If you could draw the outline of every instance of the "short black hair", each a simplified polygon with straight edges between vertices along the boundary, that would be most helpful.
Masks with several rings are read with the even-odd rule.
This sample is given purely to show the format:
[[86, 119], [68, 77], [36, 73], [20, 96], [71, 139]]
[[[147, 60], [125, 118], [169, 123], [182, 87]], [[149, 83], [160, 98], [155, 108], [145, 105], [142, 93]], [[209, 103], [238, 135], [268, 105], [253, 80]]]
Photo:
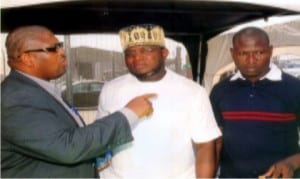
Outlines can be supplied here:
[[245, 28], [244, 28], [239, 31], [235, 34], [234, 35], [232, 39], [232, 44], [234, 45], [237, 39], [242, 36], [258, 36], [264, 39], [267, 43], [268, 45], [270, 42], [269, 37], [267, 33], [267, 31], [266, 33], [263, 29], [256, 27], [247, 27]]

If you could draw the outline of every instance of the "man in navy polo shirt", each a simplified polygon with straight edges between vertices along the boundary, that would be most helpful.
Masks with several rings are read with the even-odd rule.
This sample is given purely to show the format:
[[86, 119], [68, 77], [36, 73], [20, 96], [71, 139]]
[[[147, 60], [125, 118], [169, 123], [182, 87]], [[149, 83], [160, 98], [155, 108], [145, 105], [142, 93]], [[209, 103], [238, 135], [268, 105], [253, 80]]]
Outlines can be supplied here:
[[298, 140], [298, 131], [300, 116], [300, 80], [281, 71], [280, 69], [270, 62], [273, 48], [269, 42], [269, 38], [266, 32], [258, 28], [252, 27], [247, 27], [236, 33], [233, 38], [233, 46], [230, 50], [238, 72], [214, 86], [210, 96], [214, 111], [217, 121], [223, 132], [223, 136], [219, 141], [217, 146], [220, 157], [220, 178], [256, 178], [260, 176], [271, 177], [293, 177], [294, 173], [300, 164], [300, 159]]

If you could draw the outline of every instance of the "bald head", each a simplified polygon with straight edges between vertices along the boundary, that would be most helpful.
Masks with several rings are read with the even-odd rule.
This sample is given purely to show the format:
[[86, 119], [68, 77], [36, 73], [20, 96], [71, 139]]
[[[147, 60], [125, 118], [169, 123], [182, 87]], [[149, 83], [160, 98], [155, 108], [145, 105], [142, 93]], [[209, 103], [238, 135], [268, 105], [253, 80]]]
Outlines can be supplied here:
[[24, 26], [17, 28], [7, 35], [6, 44], [8, 59], [8, 64], [13, 70], [17, 70], [30, 75], [46, 80], [56, 79], [65, 73], [67, 64], [65, 57], [65, 53], [63, 47], [51, 30], [45, 27], [33, 25], [34, 26]]
[[255, 27], [247, 27], [239, 31], [234, 35], [232, 40], [233, 46], [234, 47], [235, 47], [238, 41], [244, 38], [250, 38], [248, 37], [255, 38], [259, 39], [267, 45], [269, 46], [270, 43], [268, 35], [265, 31], [259, 28]]
[[34, 26], [24, 26], [17, 28], [8, 34], [7, 38], [6, 39], [6, 45], [5, 43], [7, 50], [8, 60], [16, 60], [23, 51], [26, 50], [31, 47], [32, 42], [37, 40], [42, 39], [46, 32], [48, 34], [53, 34], [50, 30], [46, 28], [47, 27], [32, 25]]

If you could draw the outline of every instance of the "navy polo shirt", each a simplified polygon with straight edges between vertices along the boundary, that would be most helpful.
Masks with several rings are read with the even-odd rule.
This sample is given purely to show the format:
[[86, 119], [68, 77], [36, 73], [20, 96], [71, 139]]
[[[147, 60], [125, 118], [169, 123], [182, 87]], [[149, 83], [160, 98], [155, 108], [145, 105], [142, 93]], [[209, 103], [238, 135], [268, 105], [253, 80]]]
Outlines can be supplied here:
[[297, 129], [300, 119], [300, 80], [284, 73], [281, 74], [280, 80], [274, 80], [266, 78], [262, 79], [255, 83], [243, 79], [237, 78], [233, 80], [229, 78], [224, 80], [215, 86], [211, 93], [211, 100], [216, 119], [220, 127], [223, 127], [223, 144], [221, 154], [220, 169], [220, 177], [240, 178], [244, 178], [248, 177], [255, 178], [264, 173], [274, 163], [295, 153], [299, 152], [298, 139], [298, 133]]

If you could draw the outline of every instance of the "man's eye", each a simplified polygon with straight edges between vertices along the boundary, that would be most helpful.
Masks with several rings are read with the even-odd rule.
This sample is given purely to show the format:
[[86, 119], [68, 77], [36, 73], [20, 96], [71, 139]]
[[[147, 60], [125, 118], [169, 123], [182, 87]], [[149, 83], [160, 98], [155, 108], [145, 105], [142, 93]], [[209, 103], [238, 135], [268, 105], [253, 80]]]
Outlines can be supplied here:
[[153, 51], [153, 49], [151, 48], [145, 48], [141, 51], [144, 52], [149, 53]]
[[264, 51], [257, 51], [253, 53], [256, 55], [260, 55], [264, 54]]
[[134, 55], [134, 52], [125, 52], [126, 57], [127, 56], [131, 56]]
[[247, 56], [248, 53], [246, 52], [238, 52], [238, 55], [241, 56]]

